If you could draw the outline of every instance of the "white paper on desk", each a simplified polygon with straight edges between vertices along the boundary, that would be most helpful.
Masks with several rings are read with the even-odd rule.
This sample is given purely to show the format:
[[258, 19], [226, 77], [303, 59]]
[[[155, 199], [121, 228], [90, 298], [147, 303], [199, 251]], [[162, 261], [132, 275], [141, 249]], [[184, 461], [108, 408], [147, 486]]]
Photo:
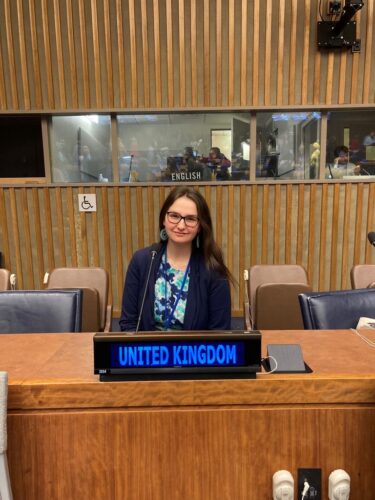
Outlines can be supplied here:
[[356, 327], [356, 329], [365, 328], [371, 329], [375, 329], [375, 319], [373, 318], [361, 317]]

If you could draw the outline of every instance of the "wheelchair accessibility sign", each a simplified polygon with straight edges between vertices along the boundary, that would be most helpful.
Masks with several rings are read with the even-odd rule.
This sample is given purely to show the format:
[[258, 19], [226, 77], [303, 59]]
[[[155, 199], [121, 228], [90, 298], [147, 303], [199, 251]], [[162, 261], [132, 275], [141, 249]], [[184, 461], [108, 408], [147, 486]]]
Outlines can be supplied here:
[[79, 210], [81, 212], [95, 212], [97, 211], [96, 204], [96, 194], [78, 194], [78, 198]]

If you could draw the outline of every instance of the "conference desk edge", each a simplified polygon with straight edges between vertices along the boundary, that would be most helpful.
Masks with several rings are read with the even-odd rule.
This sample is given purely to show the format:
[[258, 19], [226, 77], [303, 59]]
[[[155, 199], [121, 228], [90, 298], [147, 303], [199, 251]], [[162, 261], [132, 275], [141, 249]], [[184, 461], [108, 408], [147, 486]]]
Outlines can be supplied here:
[[[355, 346], [357, 359], [363, 353], [367, 358], [359, 373], [355, 369], [344, 372], [336, 371], [334, 365], [331, 373], [320, 373], [319, 370], [309, 374], [257, 374], [257, 379], [165, 380], [113, 382], [100, 382], [98, 377], [93, 374], [92, 347], [92, 334], [47, 334], [43, 338], [39, 333], [33, 338], [51, 345], [45, 357], [35, 361], [29, 360], [32, 376], [26, 371], [9, 364], [9, 396], [8, 405], [9, 411], [34, 411], [90, 409], [132, 409], [146, 407], [151, 409], [177, 407], [269, 405], [371, 404], [375, 403], [375, 356], [372, 349], [353, 335], [343, 331], [344, 337], [335, 336]], [[314, 370], [314, 359], [312, 345], [314, 332], [301, 331], [284, 333], [276, 332], [264, 332], [263, 338], [265, 342], [278, 338], [282, 342], [289, 339], [301, 339], [306, 361]], [[20, 337], [13, 335], [0, 336], [0, 348], [5, 336], [13, 346], [20, 343]], [[333, 333], [322, 332], [319, 337], [328, 339]], [[7, 369], [6, 363], [0, 357], [0, 369]], [[35, 343], [30, 341], [30, 333], [24, 339], [31, 346]], [[59, 375], [55, 377], [53, 371], [54, 366]], [[324, 362], [321, 354], [320, 366]], [[75, 367], [74, 361], [80, 365]], [[44, 376], [38, 377], [41, 372]]]

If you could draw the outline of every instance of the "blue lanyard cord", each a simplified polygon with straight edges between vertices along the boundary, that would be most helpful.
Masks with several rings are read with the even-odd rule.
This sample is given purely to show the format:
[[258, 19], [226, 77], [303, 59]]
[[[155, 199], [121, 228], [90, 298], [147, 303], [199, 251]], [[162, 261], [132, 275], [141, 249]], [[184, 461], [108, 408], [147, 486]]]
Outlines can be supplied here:
[[[177, 295], [175, 302], [172, 309], [169, 314], [168, 314], [164, 323], [164, 330], [168, 330], [170, 326], [172, 320], [178, 303], [179, 301], [184, 288], [189, 271], [190, 267], [190, 258], [189, 261], [185, 271], [182, 283]], [[167, 281], [165, 276], [165, 304], [166, 312], [168, 311], [167, 306], [168, 302], [167, 297]], [[167, 263], [166, 256], [166, 254], [164, 254], [165, 263]], [[165, 268], [165, 273], [167, 273], [167, 271]]]

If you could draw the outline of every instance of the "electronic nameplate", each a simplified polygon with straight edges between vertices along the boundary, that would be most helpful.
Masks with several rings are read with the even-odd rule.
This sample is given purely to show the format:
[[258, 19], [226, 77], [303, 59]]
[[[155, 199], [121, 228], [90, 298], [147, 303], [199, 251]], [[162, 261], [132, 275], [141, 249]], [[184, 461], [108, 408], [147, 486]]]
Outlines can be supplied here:
[[118, 333], [95, 333], [94, 338], [94, 373], [99, 374], [102, 381], [155, 379], [239, 378], [254, 378], [261, 367], [261, 334], [257, 331], [248, 332], [230, 331], [185, 331], [181, 332], [145, 332], [134, 334], [126, 332]]

